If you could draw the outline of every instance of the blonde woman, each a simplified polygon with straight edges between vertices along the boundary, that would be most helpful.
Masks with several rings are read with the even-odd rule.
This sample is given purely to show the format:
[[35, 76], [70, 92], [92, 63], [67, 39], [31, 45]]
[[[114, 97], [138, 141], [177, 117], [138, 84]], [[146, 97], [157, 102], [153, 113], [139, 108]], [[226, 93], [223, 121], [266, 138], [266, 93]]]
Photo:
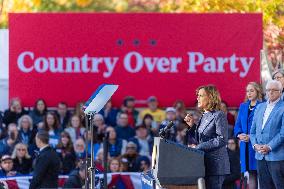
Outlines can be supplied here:
[[251, 144], [250, 137], [250, 131], [256, 107], [262, 102], [262, 88], [258, 83], [254, 82], [250, 82], [246, 87], [246, 95], [245, 102], [240, 105], [238, 114], [237, 121], [234, 128], [234, 134], [236, 138], [240, 141], [240, 152], [241, 168], [241, 172], [244, 176], [245, 171], [249, 173], [249, 189], [258, 189], [257, 182], [257, 170], [256, 172], [257, 165], [255, 157], [255, 152]]
[[12, 157], [14, 165], [14, 170], [18, 172], [18, 173], [25, 174], [29, 174], [31, 171], [32, 165], [32, 161], [31, 157], [28, 152], [27, 147], [28, 146], [22, 143], [18, 143], [15, 147], [13, 153], [12, 152]]

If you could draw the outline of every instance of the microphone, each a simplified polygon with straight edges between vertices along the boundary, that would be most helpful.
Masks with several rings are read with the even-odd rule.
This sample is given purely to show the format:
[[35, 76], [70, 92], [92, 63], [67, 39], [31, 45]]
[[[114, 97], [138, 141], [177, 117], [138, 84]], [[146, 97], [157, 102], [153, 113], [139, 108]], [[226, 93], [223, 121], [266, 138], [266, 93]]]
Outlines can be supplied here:
[[159, 136], [163, 138], [165, 137], [167, 130], [172, 129], [170, 128], [174, 126], [174, 122], [172, 121], [170, 121], [165, 128], [161, 129], [159, 133]]

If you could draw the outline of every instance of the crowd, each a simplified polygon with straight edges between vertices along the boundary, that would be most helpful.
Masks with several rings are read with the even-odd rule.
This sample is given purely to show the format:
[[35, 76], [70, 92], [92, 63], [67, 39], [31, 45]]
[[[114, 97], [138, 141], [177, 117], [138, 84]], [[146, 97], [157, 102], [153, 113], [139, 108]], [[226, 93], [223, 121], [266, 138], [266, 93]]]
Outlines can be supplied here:
[[[178, 100], [172, 106], [163, 110], [158, 107], [158, 99], [151, 95], [147, 101], [147, 108], [138, 110], [135, 106], [135, 97], [126, 96], [120, 108], [113, 107], [110, 100], [101, 111], [94, 116], [93, 123], [95, 127], [93, 134], [85, 129], [85, 115], [82, 109], [84, 103], [78, 103], [72, 112], [65, 102], [59, 102], [55, 109], [49, 110], [47, 105], [43, 99], [37, 100], [33, 108], [28, 111], [23, 107], [19, 98], [11, 99], [9, 109], [0, 114], [0, 150], [1, 162], [0, 177], [32, 174], [39, 148], [36, 142], [37, 134], [44, 130], [49, 135], [47, 142], [56, 154], [60, 161], [59, 173], [69, 175], [71, 180], [67, 181], [66, 187], [73, 186], [72, 182], [82, 186], [85, 178], [84, 169], [84, 160], [86, 156], [90, 157], [94, 153], [97, 171], [118, 172], [140, 172], [149, 170], [154, 137], [158, 136], [159, 130], [165, 127], [170, 121], [175, 124], [166, 134], [166, 138], [175, 142], [189, 146], [196, 143], [194, 133], [191, 133], [185, 118], [188, 112], [183, 101]], [[228, 153], [230, 174], [224, 180], [223, 188], [230, 189], [236, 188], [236, 182], [248, 174], [249, 178], [249, 188], [256, 189], [258, 184], [257, 180], [259, 176], [255, 155], [257, 153], [267, 153], [258, 144], [255, 137], [252, 145], [250, 135], [255, 112], [258, 105], [270, 102], [270, 94], [278, 89], [268, 89], [268, 96], [264, 97], [263, 92], [260, 85], [254, 82], [249, 82], [246, 89], [245, 102], [240, 105], [239, 112], [237, 116], [229, 112], [227, 103], [222, 101], [220, 109], [227, 118], [228, 128], [226, 149]], [[103, 161], [103, 140], [108, 132], [108, 166], [104, 168]], [[272, 76], [282, 84], [281, 93], [284, 86], [284, 70], [279, 70]], [[191, 112], [195, 124], [205, 114], [197, 108]], [[90, 140], [94, 135], [94, 152], [90, 151], [91, 142], [86, 145], [86, 139]], [[268, 150], [274, 150], [269, 145]]]
[[[32, 174], [35, 160], [39, 152], [39, 148], [36, 143], [36, 135], [41, 131], [46, 131], [49, 136], [48, 144], [57, 154], [60, 160], [60, 174], [73, 175], [78, 174], [82, 163], [86, 156], [90, 157], [92, 152], [94, 154], [97, 171], [102, 172], [105, 170], [109, 172], [137, 172], [149, 170], [154, 137], [158, 135], [159, 129], [165, 127], [169, 121], [174, 121], [176, 125], [170, 135], [174, 141], [182, 142], [181, 131], [186, 128], [182, 120], [186, 113], [185, 107], [183, 101], [177, 101], [174, 107], [167, 108], [165, 111], [158, 108], [158, 101], [156, 97], [152, 96], [148, 98], [148, 108], [138, 111], [135, 107], [135, 99], [129, 95], [124, 100], [120, 108], [113, 108], [110, 100], [99, 114], [95, 115], [93, 121], [95, 128], [93, 134], [85, 129], [85, 116], [82, 109], [83, 103], [78, 103], [72, 112], [65, 102], [60, 102], [55, 109], [49, 110], [43, 98], [36, 101], [34, 107], [30, 110], [23, 108], [20, 99], [16, 98], [10, 100], [10, 108], [0, 115], [0, 150], [1, 162], [0, 177]], [[103, 167], [103, 140], [106, 133], [109, 133], [108, 142], [108, 167]], [[94, 135], [94, 152], [90, 151], [90, 139]], [[89, 143], [87, 149], [85, 140], [88, 138]]]

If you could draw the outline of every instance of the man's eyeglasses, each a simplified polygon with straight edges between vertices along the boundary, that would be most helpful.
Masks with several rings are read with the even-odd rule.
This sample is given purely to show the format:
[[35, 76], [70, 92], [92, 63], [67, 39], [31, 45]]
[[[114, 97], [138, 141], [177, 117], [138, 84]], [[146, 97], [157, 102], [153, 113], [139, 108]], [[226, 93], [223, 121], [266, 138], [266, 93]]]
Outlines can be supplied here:
[[274, 92], [272, 93], [276, 92], [279, 92], [281, 90], [275, 89], [266, 89], [266, 92]]
[[277, 76], [279, 77], [274, 77], [274, 80], [279, 80], [284, 77], [282, 76]]

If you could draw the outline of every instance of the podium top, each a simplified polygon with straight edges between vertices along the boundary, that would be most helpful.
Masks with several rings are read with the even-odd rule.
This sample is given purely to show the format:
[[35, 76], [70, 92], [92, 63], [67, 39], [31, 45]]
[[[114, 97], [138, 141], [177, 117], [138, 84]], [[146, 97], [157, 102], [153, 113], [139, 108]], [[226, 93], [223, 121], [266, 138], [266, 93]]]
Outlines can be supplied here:
[[160, 137], [155, 137], [154, 141], [155, 140], [161, 140], [165, 142], [166, 143], [177, 146], [186, 150], [189, 151], [201, 154], [202, 155], [204, 155], [205, 152], [202, 151], [194, 148], [191, 148], [182, 144], [177, 143], [166, 139], [164, 139]]

